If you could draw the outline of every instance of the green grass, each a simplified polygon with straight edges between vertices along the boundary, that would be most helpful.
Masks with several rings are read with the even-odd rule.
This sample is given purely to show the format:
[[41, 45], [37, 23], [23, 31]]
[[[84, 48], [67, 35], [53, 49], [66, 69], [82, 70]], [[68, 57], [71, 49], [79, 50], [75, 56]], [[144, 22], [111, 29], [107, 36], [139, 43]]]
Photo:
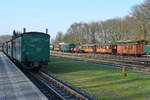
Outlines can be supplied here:
[[87, 92], [88, 93], [102, 99], [107, 100], [150, 100], [150, 74], [146, 74], [141, 72], [129, 71], [128, 70], [128, 75], [125, 79], [122, 75], [122, 73], [121, 69], [117, 69], [112, 67], [92, 64], [81, 62], [77, 62], [69, 60], [60, 59], [60, 58], [51, 57], [51, 60], [48, 67], [47, 66], [46, 70], [55, 75], [66, 81], [76, 87]]

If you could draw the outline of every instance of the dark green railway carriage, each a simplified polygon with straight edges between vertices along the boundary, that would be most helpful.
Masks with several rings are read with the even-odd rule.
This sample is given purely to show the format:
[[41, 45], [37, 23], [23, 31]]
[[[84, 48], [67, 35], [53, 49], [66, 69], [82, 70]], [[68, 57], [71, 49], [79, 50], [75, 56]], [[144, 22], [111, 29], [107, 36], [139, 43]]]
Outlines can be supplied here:
[[150, 54], [150, 45], [146, 45], [145, 48], [145, 52], [146, 54]]
[[12, 55], [12, 41], [11, 40], [7, 42], [7, 55], [11, 57]]
[[24, 33], [12, 40], [12, 45], [13, 43], [12, 49], [13, 47], [12, 52], [12, 57], [16, 60], [20, 62], [24, 65], [26, 65], [27, 68], [28, 66], [30, 70], [33, 67], [40, 67], [38, 66], [42, 67], [42, 65], [48, 63], [49, 61], [49, 56], [50, 56], [49, 52], [50, 36], [47, 34], [39, 32], [26, 32], [28, 33]]
[[3, 52], [7, 54], [8, 52], [8, 46], [6, 41], [4, 44], [3, 42]]
[[71, 48], [75, 48], [75, 44], [71, 44], [65, 43], [67, 44], [62, 44], [61, 47], [61, 51], [66, 52], [70, 52], [71, 50]]

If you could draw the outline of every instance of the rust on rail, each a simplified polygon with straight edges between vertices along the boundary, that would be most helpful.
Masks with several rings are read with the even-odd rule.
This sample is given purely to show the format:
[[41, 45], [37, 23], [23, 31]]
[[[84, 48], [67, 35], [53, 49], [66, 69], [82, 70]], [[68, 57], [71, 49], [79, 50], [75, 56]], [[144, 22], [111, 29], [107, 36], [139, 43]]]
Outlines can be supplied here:
[[88, 99], [84, 97], [75, 91], [71, 89], [63, 84], [52, 78], [48, 75], [40, 71], [39, 70], [39, 74], [43, 75], [46, 79], [50, 80], [55, 83], [61, 88], [65, 89], [68, 93], [70, 93], [75, 96], [78, 100], [88, 100]]

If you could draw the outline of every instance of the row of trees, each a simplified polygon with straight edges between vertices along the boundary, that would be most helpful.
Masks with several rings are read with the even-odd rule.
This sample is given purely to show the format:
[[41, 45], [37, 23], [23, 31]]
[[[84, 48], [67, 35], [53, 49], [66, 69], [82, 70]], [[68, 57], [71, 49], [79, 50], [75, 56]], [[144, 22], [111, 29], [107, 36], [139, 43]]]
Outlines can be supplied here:
[[1, 35], [0, 38], [0, 47], [2, 44], [3, 43], [10, 40], [12, 38], [11, 35]]
[[17, 31], [14, 30], [13, 33], [13, 35], [0, 35], [0, 45], [1, 47], [3, 43], [8, 41], [12, 39], [13, 38], [17, 37], [17, 36], [21, 35], [21, 32]]
[[77, 45], [85, 44], [90, 43], [96, 43], [100, 44], [111, 43], [116, 41], [133, 40], [144, 40], [142, 39], [148, 40], [150, 39], [149, 34], [150, 36], [150, 0], [147, 0], [142, 3], [143, 4], [133, 6], [130, 15], [123, 18], [117, 18], [109, 19], [105, 21], [101, 21], [88, 23], [82, 23], [84, 22], [78, 23], [73, 23], [64, 35], [62, 32], [58, 32], [56, 37], [53, 41], [52, 39], [52, 43], [57, 44], [60, 42], [65, 42], [74, 43]]

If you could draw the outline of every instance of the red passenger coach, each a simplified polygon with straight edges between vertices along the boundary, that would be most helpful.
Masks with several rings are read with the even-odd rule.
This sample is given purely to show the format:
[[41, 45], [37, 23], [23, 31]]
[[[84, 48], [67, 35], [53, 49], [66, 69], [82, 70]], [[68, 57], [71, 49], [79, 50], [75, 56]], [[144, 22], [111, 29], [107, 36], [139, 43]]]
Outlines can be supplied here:
[[145, 43], [132, 42], [128, 42], [126, 43], [121, 43], [117, 45], [117, 52], [118, 54], [127, 55], [134, 55], [139, 56], [145, 54]]
[[116, 54], [117, 50], [117, 46], [116, 45], [108, 44], [109, 45], [98, 46], [96, 49], [96, 53], [103, 53]]
[[61, 46], [59, 45], [55, 46], [54, 47], [54, 51], [60, 51]]
[[83, 52], [79, 49], [81, 48], [71, 48], [71, 52], [76, 53], [78, 53]]
[[86, 53], [92, 53], [96, 52], [96, 45], [94, 44], [90, 44], [86, 45], [83, 45], [81, 50]]

